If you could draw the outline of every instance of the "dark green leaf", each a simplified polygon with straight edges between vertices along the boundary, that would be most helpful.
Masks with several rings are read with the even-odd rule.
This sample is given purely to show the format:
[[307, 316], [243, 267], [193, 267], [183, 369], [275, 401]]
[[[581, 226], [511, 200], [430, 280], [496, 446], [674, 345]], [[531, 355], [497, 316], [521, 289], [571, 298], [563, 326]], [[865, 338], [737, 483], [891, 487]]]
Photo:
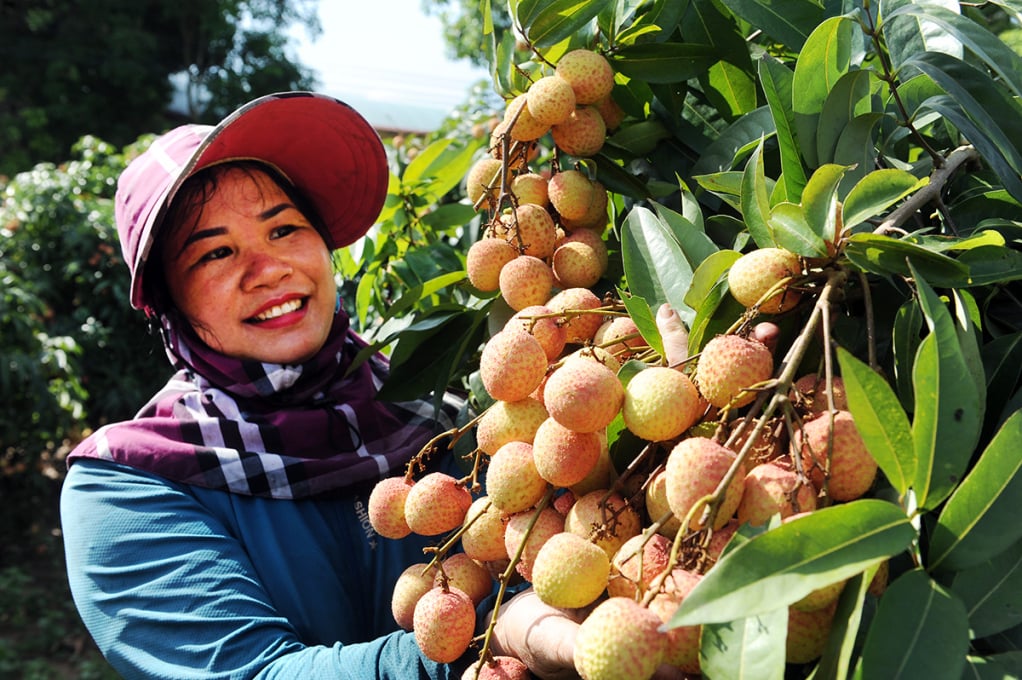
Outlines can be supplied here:
[[837, 353], [850, 410], [854, 417], [856, 426], [871, 456], [875, 459], [889, 481], [901, 497], [907, 492], [915, 478], [915, 463], [909, 419], [886, 380], [840, 346]]
[[915, 680], [919, 678], [959, 678], [964, 664], [969, 642], [968, 622], [964, 605], [957, 597], [931, 579], [923, 570], [913, 570], [902, 575], [891, 583], [880, 600], [876, 615], [870, 625], [862, 654], [862, 677], [867, 678], [884, 678], [888, 680]]
[[714, 49], [710, 46], [691, 43], [675, 43], [644, 43], [625, 46], [613, 53], [610, 57], [614, 69], [626, 76], [651, 83], [677, 83], [696, 77], [705, 72], [717, 59]]
[[967, 267], [954, 259], [947, 256], [922, 247], [904, 239], [899, 239], [879, 234], [862, 233], [852, 235], [849, 239], [846, 250], [846, 254], [851, 262], [862, 270], [884, 276], [898, 275], [907, 277], [912, 275], [908, 262], [918, 269], [931, 284], [943, 287], [964, 287], [970, 285], [969, 273]]
[[851, 666], [850, 661], [857, 647], [857, 639], [863, 615], [863, 607], [868, 589], [879, 567], [879, 563], [850, 579], [842, 590], [834, 617], [831, 631], [815, 673], [815, 677], [842, 680], [848, 677]]
[[721, 559], [701, 580], [685, 599], [670, 624], [722, 623], [768, 612], [792, 604], [819, 587], [853, 576], [877, 562], [903, 551], [917, 534], [905, 514], [895, 505], [875, 499], [861, 499], [822, 509], [788, 522], [741, 545]]
[[823, 16], [822, 6], [807, 0], [793, 0], [780, 4], [766, 0], [732, 0], [726, 5], [730, 11], [753, 26], [763, 30], [766, 34], [784, 44], [789, 50], [799, 51], [815, 26], [820, 23]]
[[1022, 538], [1022, 524], [1017, 517], [1022, 497], [1022, 455], [1022, 410], [1018, 410], [1006, 420], [968, 475], [957, 488], [944, 507], [934, 528], [928, 556], [928, 565], [930, 569], [961, 570], [980, 563], [999, 553]]
[[829, 91], [823, 103], [817, 131], [817, 157], [821, 164], [834, 162], [838, 141], [846, 128], [855, 118], [871, 111], [872, 70], [859, 69], [843, 74]]
[[885, 114], [878, 112], [871, 112], [854, 117], [841, 133], [833, 155], [834, 162], [849, 167], [848, 171], [843, 178], [840, 194], [847, 193], [849, 187], [859, 181], [876, 166], [877, 150], [877, 127], [885, 120]]
[[982, 347], [981, 352], [987, 388], [987, 417], [999, 413], [1008, 402], [1020, 384], [1019, 380], [1022, 375], [1022, 331], [994, 339]]
[[523, 0], [518, 3], [516, 15], [527, 37], [536, 47], [550, 47], [585, 29], [598, 14], [612, 4], [610, 0]]
[[956, 573], [950, 587], [966, 606], [973, 637], [983, 637], [1006, 630], [1022, 623], [1022, 542], [1017, 542], [1006, 550], [979, 564]]
[[697, 268], [705, 259], [718, 251], [717, 247], [706, 235], [703, 231], [682, 215], [658, 203], [653, 203], [653, 207], [661, 221], [671, 229], [672, 233], [681, 246], [687, 260], [693, 269]]
[[708, 174], [737, 168], [742, 151], [747, 148], [753, 148], [764, 138], [773, 134], [774, 128], [769, 107], [764, 106], [741, 117], [729, 126], [710, 144], [704, 149], [692, 169], [692, 176]]

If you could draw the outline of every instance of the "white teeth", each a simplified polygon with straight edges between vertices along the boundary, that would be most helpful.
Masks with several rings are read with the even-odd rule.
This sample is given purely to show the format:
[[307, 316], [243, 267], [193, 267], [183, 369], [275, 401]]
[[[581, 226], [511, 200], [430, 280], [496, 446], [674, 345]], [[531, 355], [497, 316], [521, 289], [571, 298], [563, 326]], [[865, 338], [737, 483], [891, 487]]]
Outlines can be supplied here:
[[296, 299], [280, 305], [275, 306], [263, 312], [255, 317], [257, 321], [264, 321], [275, 318], [294, 311], [300, 308], [302, 304], [301, 300]]

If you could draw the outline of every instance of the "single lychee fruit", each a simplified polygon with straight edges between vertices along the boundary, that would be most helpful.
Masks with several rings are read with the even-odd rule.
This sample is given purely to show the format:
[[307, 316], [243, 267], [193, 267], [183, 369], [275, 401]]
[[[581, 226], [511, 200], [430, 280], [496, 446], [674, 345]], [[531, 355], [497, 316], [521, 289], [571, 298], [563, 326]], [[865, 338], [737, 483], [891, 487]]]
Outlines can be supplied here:
[[[605, 349], [622, 360], [641, 350], [648, 349], [648, 344], [641, 334], [634, 320], [629, 316], [614, 316], [604, 322], [597, 330], [593, 338], [594, 344]], [[579, 233], [593, 233], [584, 231]]]
[[513, 215], [507, 215], [502, 218], [509, 224], [507, 239], [512, 245], [520, 249], [523, 254], [543, 259], [550, 257], [553, 253], [557, 239], [556, 227], [548, 212], [542, 206], [526, 203], [515, 208]]
[[648, 537], [639, 533], [625, 541], [614, 555], [611, 564], [611, 571], [606, 590], [610, 596], [621, 596], [634, 598], [648, 590], [654, 579], [670, 566], [671, 541], [661, 534], [656, 533]]
[[565, 517], [564, 529], [592, 541], [603, 549], [611, 559], [628, 539], [640, 533], [641, 529], [641, 518], [634, 508], [629, 504], [617, 492], [609, 493], [607, 489], [597, 489], [578, 497]]
[[821, 656], [831, 631], [837, 606], [835, 601], [829, 606], [811, 611], [802, 611], [789, 607], [789, 612], [786, 645], [786, 662], [794, 664], [803, 664], [811, 662]]
[[495, 206], [497, 197], [500, 191], [500, 174], [502, 170], [502, 161], [491, 157], [487, 156], [479, 159], [473, 164], [466, 175], [465, 184], [466, 194], [471, 204], [479, 210], [489, 210]]
[[588, 157], [593, 156], [602, 149], [606, 139], [606, 126], [598, 111], [590, 106], [582, 106], [576, 108], [565, 121], [551, 128], [551, 135], [556, 146], [566, 154], [577, 157]]
[[564, 314], [564, 324], [567, 331], [567, 343], [585, 344], [592, 339], [603, 320], [602, 315], [588, 311], [599, 309], [602, 305], [600, 298], [588, 288], [576, 287], [561, 290], [547, 300], [543, 304], [555, 312]]
[[550, 375], [544, 388], [544, 403], [550, 416], [564, 427], [577, 432], [595, 432], [604, 428], [612, 422], [620, 410], [624, 397], [624, 390], [616, 375], [610, 369], [596, 361], [576, 359], [566, 361]]
[[492, 292], [499, 289], [499, 278], [501, 269], [519, 255], [518, 249], [513, 245], [501, 239], [493, 238], [484, 238], [477, 241], [470, 246], [466, 255], [466, 270], [469, 281], [475, 288], [483, 292]]
[[625, 118], [625, 113], [619, 104], [615, 101], [610, 94], [594, 104], [604, 120], [608, 131], [616, 130]]
[[565, 53], [557, 63], [555, 73], [570, 84], [574, 92], [576, 102], [580, 104], [593, 104], [609, 96], [614, 84], [614, 72], [606, 58], [594, 51], [583, 49], [577, 49]]
[[507, 555], [513, 559], [521, 547], [521, 555], [515, 569], [527, 581], [532, 581], [532, 569], [538, 552], [549, 538], [565, 530], [565, 518], [551, 507], [545, 507], [540, 512], [530, 533], [528, 529], [537, 511], [532, 509], [513, 514], [508, 518], [505, 534], [505, 547]]
[[584, 244], [592, 249], [597, 259], [598, 268], [601, 274], [607, 270], [609, 261], [608, 248], [606, 243], [599, 233], [591, 229], [578, 229], [558, 239], [557, 248], [568, 243], [578, 242]]
[[461, 552], [451, 554], [441, 562], [442, 570], [438, 570], [434, 578], [434, 585], [442, 587], [444, 576], [446, 576], [448, 586], [456, 588], [464, 592], [477, 607], [493, 590], [493, 580], [489, 572], [465, 553]]
[[511, 402], [526, 399], [545, 377], [548, 365], [545, 351], [537, 339], [523, 330], [516, 328], [508, 328], [491, 337], [484, 347], [480, 359], [480, 377], [486, 390], [494, 399]]
[[831, 437], [831, 413], [824, 413], [805, 423], [801, 431], [796, 431], [792, 450], [801, 454], [805, 472], [810, 475], [816, 488], [823, 489], [825, 484], [827, 496], [838, 502], [853, 500], [865, 494], [873, 484], [878, 468], [877, 463], [869, 453], [858, 431], [851, 413], [847, 411], [836, 411], [833, 415], [833, 437]]
[[738, 520], [733, 518], [719, 530], [714, 530], [706, 547], [706, 555], [710, 562], [712, 564], [718, 561], [729, 543], [739, 528]]
[[450, 663], [456, 660], [466, 652], [474, 634], [476, 620], [475, 607], [467, 594], [455, 588], [444, 589], [440, 587], [435, 587], [420, 597], [415, 607], [413, 618], [413, 628], [417, 644], [425, 657], [439, 663]]
[[[822, 413], [828, 410], [828, 393], [825, 376], [814, 374], [805, 375], [796, 380], [792, 386], [790, 397], [793, 401], [804, 406], [809, 413]], [[834, 409], [848, 411], [847, 396], [843, 380], [840, 376], [832, 376]]]
[[730, 404], [733, 409], [752, 403], [757, 393], [746, 389], [768, 380], [773, 373], [773, 356], [762, 343], [734, 335], [718, 335], [705, 344], [698, 360], [694, 380], [701, 394], [714, 406], [722, 408]]
[[664, 366], [651, 366], [635, 374], [625, 387], [622, 413], [625, 425], [637, 437], [651, 441], [663, 441], [677, 437], [699, 420], [703, 411], [703, 404], [697, 389], [688, 376], [679, 371]]
[[484, 662], [480, 661], [469, 666], [461, 676], [461, 680], [529, 680], [533, 677], [525, 663], [514, 657], [509, 656], [497, 655]]
[[587, 606], [596, 600], [606, 589], [610, 567], [609, 559], [603, 550], [586, 539], [569, 532], [562, 532], [551, 537], [544, 544], [537, 555], [532, 568], [532, 583], [538, 597], [548, 605], [561, 608], [578, 608]]
[[596, 197], [596, 188], [588, 176], [579, 170], [570, 169], [553, 174], [548, 183], [548, 192], [550, 203], [562, 218], [578, 220], [583, 218], [587, 213]]
[[666, 637], [658, 631], [662, 621], [658, 615], [629, 598], [621, 597], [612, 597], [600, 603], [581, 624], [577, 632], [574, 649], [574, 665], [583, 680], [649, 680], [663, 660], [666, 646]]
[[789, 466], [775, 462], [771, 462], [753, 466], [746, 475], [743, 495], [736, 512], [739, 524], [747, 523], [754, 526], [765, 525], [770, 518], [778, 514], [783, 519], [798, 513], [817, 509], [816, 490], [808, 481], [802, 480], [797, 472]]
[[549, 300], [554, 283], [554, 276], [551, 267], [541, 259], [530, 256], [522, 255], [504, 265], [499, 274], [499, 289], [503, 298], [512, 309], [517, 311], [533, 305], [543, 305]]
[[534, 119], [547, 125], [553, 125], [563, 122], [575, 108], [575, 95], [571, 85], [567, 80], [555, 75], [540, 77], [529, 86], [526, 95], [528, 108]]
[[553, 361], [559, 357], [563, 351], [567, 340], [567, 330], [552, 310], [544, 305], [531, 305], [516, 312], [504, 327], [518, 325], [538, 339], [543, 347], [549, 361]]
[[564, 356], [562, 363], [577, 359], [587, 361], [594, 361], [606, 367], [616, 374], [621, 370], [621, 362], [607, 349], [596, 346], [584, 346], [575, 350]]
[[417, 563], [406, 568], [397, 578], [391, 598], [391, 609], [393, 617], [399, 626], [405, 630], [409, 631], [413, 630], [413, 618], [415, 606], [419, 599], [427, 592], [433, 588], [436, 571], [436, 567], [431, 567], [426, 563]]
[[[646, 488], [645, 497], [646, 509], [650, 523], [659, 521], [671, 510], [667, 500], [666, 489], [667, 479], [665, 470], [662, 469], [654, 474]], [[672, 514], [658, 529], [658, 533], [673, 540], [681, 526], [681, 520]]]
[[606, 270], [601, 261], [601, 253], [591, 246], [581, 242], [575, 241], [564, 243], [556, 248], [552, 256], [551, 265], [556, 286], [561, 288], [592, 287], [600, 280]]
[[537, 471], [541, 477], [554, 486], [569, 487], [582, 481], [595, 467], [601, 454], [602, 444], [599, 436], [593, 432], [583, 433], [569, 430], [552, 418], [547, 418], [537, 429], [533, 444], [533, 457]]
[[548, 187], [548, 180], [543, 176], [537, 173], [528, 172], [516, 175], [510, 185], [511, 192], [517, 200], [519, 205], [524, 204], [534, 204], [545, 208], [549, 204]]
[[496, 505], [492, 503], [487, 495], [475, 499], [467, 512], [463, 525], [464, 529], [461, 538], [462, 550], [473, 559], [482, 562], [490, 562], [507, 558], [504, 542], [506, 518]]
[[523, 93], [513, 98], [506, 108], [504, 120], [507, 122], [510, 135], [512, 139], [525, 142], [539, 139], [550, 130], [550, 126], [535, 119], [527, 105], [527, 94]]
[[[705, 526], [703, 498], [714, 493], [737, 458], [734, 453], [713, 440], [701, 437], [690, 437], [679, 442], [670, 452], [666, 466], [666, 490], [669, 507], [676, 517], [684, 518], [692, 512], [688, 527], [694, 531]], [[726, 489], [712, 524], [713, 529], [720, 529], [731, 519], [740, 503], [744, 489], [745, 471], [741, 466]]]
[[501, 446], [491, 457], [487, 471], [487, 493], [492, 503], [505, 513], [513, 513], [522, 511], [532, 507], [541, 499], [547, 489], [547, 483], [539, 474], [534, 463], [532, 445], [525, 442], [511, 441]]
[[[797, 255], [780, 248], [765, 247], [752, 251], [741, 256], [733, 263], [728, 273], [728, 283], [732, 296], [742, 305], [750, 307], [757, 303], [775, 284], [784, 279], [798, 276], [801, 272], [801, 264]], [[797, 304], [801, 294], [793, 288], [787, 287], [778, 290], [777, 294], [762, 302], [759, 307], [760, 312], [772, 314], [789, 310]]]
[[441, 472], [432, 472], [419, 479], [409, 491], [405, 503], [405, 517], [412, 532], [425, 536], [438, 535], [458, 527], [463, 523], [467, 511], [472, 502], [471, 493], [452, 476]]
[[382, 537], [394, 539], [403, 538], [412, 532], [405, 518], [405, 500], [414, 483], [401, 476], [382, 479], [376, 483], [369, 497], [367, 510], [370, 523], [375, 531]]
[[563, 227], [573, 233], [579, 230], [586, 229], [594, 231], [599, 235], [604, 231], [608, 223], [608, 215], [609, 195], [604, 185], [597, 180], [593, 180], [593, 198], [585, 215], [579, 219], [569, 219], [562, 216], [560, 222]]
[[[686, 673], [698, 675], [700, 671], [699, 657], [701, 625], [670, 627], [666, 632], [667, 639], [663, 663], [679, 668]], [[665, 582], [663, 591], [657, 594], [649, 604], [649, 609], [656, 613], [664, 625], [670, 621], [685, 598], [702, 578], [700, 574], [680, 568], [675, 568]]]
[[540, 424], [549, 417], [542, 403], [530, 396], [524, 399], [512, 402], [496, 401], [483, 413], [476, 427], [476, 446], [487, 454], [492, 455], [503, 445], [511, 441], [519, 441], [531, 443]]

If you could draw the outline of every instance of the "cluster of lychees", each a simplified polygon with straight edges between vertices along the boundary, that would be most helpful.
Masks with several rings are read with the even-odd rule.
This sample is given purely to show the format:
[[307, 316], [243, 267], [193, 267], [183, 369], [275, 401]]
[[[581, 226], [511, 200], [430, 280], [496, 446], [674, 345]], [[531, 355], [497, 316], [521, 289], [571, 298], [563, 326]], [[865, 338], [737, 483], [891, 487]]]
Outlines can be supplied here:
[[[575, 668], [584, 679], [650, 678], [661, 663], [699, 673], [699, 626], [661, 630], [742, 524], [762, 525], [777, 515], [784, 521], [815, 510], [821, 497], [836, 503], [860, 497], [872, 486], [877, 469], [855, 427], [838, 377], [826, 383], [813, 373], [792, 384], [789, 419], [774, 417], [753, 430], [750, 418], [734, 419], [764, 392], [776, 390], [773, 338], [767, 333], [728, 333], [709, 339], [699, 354], [672, 368], [652, 350], [622, 307], [590, 290], [606, 271], [607, 191], [581, 170], [562, 170], [548, 178], [526, 170], [529, 145], [549, 131], [559, 150], [582, 157], [600, 149], [607, 127], [596, 105], [607, 100], [614, 79], [608, 63], [598, 53], [580, 50], [564, 55], [553, 74], [540, 78], [509, 105], [490, 152], [469, 173], [466, 186], [473, 204], [494, 214], [485, 234], [468, 252], [467, 275], [478, 291], [499, 292], [515, 313], [483, 346], [478, 374], [493, 403], [475, 423], [477, 466], [486, 470], [485, 495], [473, 496], [475, 475], [462, 481], [440, 472], [382, 480], [369, 498], [369, 517], [378, 534], [390, 538], [449, 535], [436, 559], [409, 568], [397, 581], [392, 600], [395, 621], [414, 633], [427, 658], [446, 663], [464, 655], [477, 631], [476, 606], [493, 591], [494, 577], [506, 584], [511, 574], [530, 582], [539, 598], [555, 608], [592, 608], [577, 634]], [[727, 279], [732, 296], [757, 314], [786, 313], [799, 303], [803, 295], [793, 283], [805, 274], [800, 258], [779, 248], [760, 248], [740, 257], [732, 266]], [[818, 590], [790, 608], [788, 660], [804, 663], [820, 655], [843, 582]], [[617, 420], [646, 446], [650, 461], [639, 484], [613, 466], [608, 449], [607, 428]], [[485, 655], [465, 677], [529, 677], [518, 660]], [[620, 367], [629, 360], [642, 368], [623, 381]]]

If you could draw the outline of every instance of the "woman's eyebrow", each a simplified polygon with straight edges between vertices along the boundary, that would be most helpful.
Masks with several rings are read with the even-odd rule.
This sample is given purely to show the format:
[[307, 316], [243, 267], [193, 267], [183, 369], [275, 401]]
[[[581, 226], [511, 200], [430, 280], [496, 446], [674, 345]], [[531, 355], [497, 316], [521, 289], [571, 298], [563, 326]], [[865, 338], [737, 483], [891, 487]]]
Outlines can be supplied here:
[[288, 209], [293, 209], [298, 210], [295, 206], [289, 203], [282, 203], [265, 210], [257, 216], [262, 220], [267, 220]]

